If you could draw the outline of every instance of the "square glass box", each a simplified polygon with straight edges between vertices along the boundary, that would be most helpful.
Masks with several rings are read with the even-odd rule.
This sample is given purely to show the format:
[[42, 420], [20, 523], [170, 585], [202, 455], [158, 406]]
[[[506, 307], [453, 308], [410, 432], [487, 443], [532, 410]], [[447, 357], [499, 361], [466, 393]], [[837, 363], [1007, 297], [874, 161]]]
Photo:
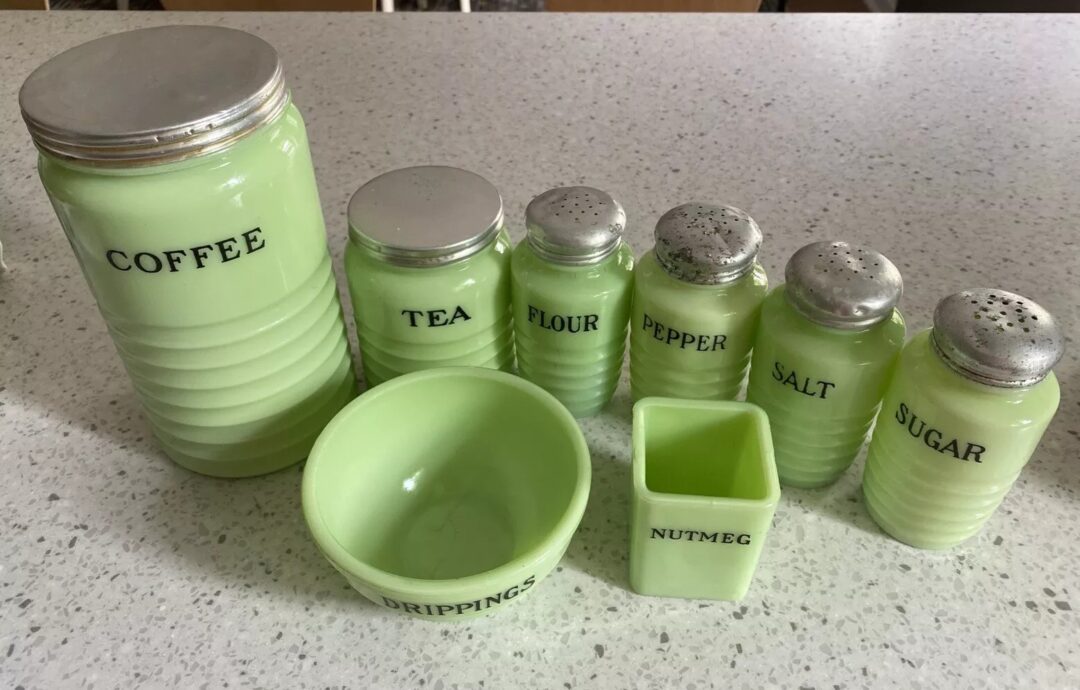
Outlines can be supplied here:
[[633, 590], [642, 595], [731, 600], [742, 599], [749, 587], [780, 496], [768, 416], [758, 407], [748, 403], [724, 401], [696, 401], [651, 397], [637, 402], [633, 410], [632, 507], [630, 545], [630, 582]]

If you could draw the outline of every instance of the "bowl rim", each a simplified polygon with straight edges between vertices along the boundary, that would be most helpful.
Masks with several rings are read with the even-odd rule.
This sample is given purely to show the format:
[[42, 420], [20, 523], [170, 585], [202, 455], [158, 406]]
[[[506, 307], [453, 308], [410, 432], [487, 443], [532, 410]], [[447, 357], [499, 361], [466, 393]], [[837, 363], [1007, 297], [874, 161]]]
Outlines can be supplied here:
[[[342, 408], [320, 433], [309, 455], [303, 470], [302, 491], [302, 512], [317, 546], [331, 563], [348, 575], [376, 589], [432, 597], [473, 589], [490, 589], [493, 580], [512, 580], [520, 575], [521, 571], [541, 561], [555, 549], [569, 542], [580, 523], [589, 497], [592, 471], [590, 453], [585, 437], [575, 418], [553, 395], [527, 380], [503, 371], [476, 367], [441, 367], [405, 374], [370, 388]], [[426, 579], [403, 576], [376, 567], [354, 556], [345, 549], [328, 528], [319, 509], [315, 486], [319, 460], [330, 440], [358, 409], [377, 403], [379, 398], [399, 388], [420, 384], [426, 381], [447, 378], [487, 379], [518, 389], [536, 400], [553, 415], [570, 437], [574, 451], [576, 472], [575, 483], [569, 502], [558, 520], [537, 545], [520, 555], [488, 570], [457, 578], [443, 579]], [[538, 580], [547, 573], [536, 573]]]

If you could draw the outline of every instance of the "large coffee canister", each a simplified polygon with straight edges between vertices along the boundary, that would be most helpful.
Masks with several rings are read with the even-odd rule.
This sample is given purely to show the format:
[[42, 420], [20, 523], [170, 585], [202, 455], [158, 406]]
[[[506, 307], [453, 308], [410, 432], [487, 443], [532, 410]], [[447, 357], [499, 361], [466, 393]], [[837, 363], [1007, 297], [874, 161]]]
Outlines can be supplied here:
[[513, 299], [519, 374], [549, 391], [578, 418], [595, 414], [611, 399], [618, 382], [624, 356], [633, 280], [634, 259], [630, 247], [621, 239], [627, 217], [621, 205], [606, 192], [587, 187], [569, 187], [550, 190], [533, 199], [526, 209], [527, 237], [513, 250]]
[[636, 266], [630, 330], [630, 365], [632, 394], [635, 400], [649, 395], [689, 399], [734, 400], [742, 387], [749, 367], [761, 303], [767, 292], [766, 270], [755, 260], [763, 238], [757, 224], [744, 212], [731, 207], [692, 203], [672, 208], [659, 219], [655, 229], [655, 247], [640, 259]]
[[279, 56], [269, 44], [251, 34], [219, 27], [173, 26], [115, 34], [86, 43], [54, 57], [30, 75], [19, 94], [24, 118], [40, 153], [39, 173], [156, 435], [169, 457], [189, 469], [217, 476], [249, 476], [277, 470], [305, 458], [322, 427], [355, 393], [355, 384], [303, 122], [285, 87]]
[[514, 359], [510, 285], [511, 242], [503, 226], [503, 205], [499, 193], [489, 181], [474, 173], [446, 166], [421, 166], [390, 171], [362, 185], [351, 199], [348, 210], [350, 237], [345, 262], [366, 381], [369, 387], [408, 372], [444, 366], [473, 366], [510, 370]]
[[763, 304], [746, 399], [764, 408], [769, 416], [778, 471], [782, 484], [803, 488], [819, 487], [835, 481], [854, 461], [867, 437], [905, 336], [905, 325], [896, 305], [902, 293], [902, 279], [896, 267], [879, 252], [841, 242], [818, 242], [803, 247], [792, 256], [785, 269], [786, 283], [773, 290]]
[[932, 328], [915, 336], [903, 351], [885, 397], [868, 452], [862, 486], [867, 506], [876, 522], [894, 538], [922, 549], [950, 548], [975, 535], [997, 508], [1030, 458], [1057, 409], [1060, 386], [1051, 370], [1064, 353], [1064, 336], [1047, 310], [1025, 297], [997, 289], [973, 289], [945, 297], [935, 309]]

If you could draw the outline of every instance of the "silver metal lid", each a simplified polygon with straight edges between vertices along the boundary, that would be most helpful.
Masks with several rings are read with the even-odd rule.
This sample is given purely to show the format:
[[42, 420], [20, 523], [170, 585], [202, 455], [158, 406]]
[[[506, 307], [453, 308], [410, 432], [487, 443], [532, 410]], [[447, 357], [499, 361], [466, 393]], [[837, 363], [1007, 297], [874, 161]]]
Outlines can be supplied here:
[[459, 261], [481, 250], [494, 240], [503, 223], [503, 208], [501, 196], [495, 187], [480, 175], [457, 168], [445, 166], [417, 166], [387, 172], [365, 183], [353, 195], [348, 206], [348, 220], [351, 239], [388, 262], [405, 266], [437, 266]]
[[845, 242], [821, 241], [804, 246], [791, 257], [785, 268], [785, 295], [793, 308], [808, 319], [821, 325], [840, 329], [855, 330], [889, 319], [902, 294], [903, 285], [900, 273], [894, 264], [881, 254], [871, 249], [854, 246]]
[[706, 285], [727, 283], [742, 277], [752, 269], [762, 241], [762, 235], [757, 223], [744, 212], [732, 207], [698, 203], [688, 203], [670, 209], [658, 221], [655, 230], [655, 257], [664, 271], [677, 280]]
[[941, 300], [934, 311], [931, 339], [937, 353], [946, 364], [964, 376], [981, 383], [1001, 387], [1023, 387], [1032, 385], [1044, 379], [1064, 354], [1064, 336], [1051, 314], [1035, 302], [1016, 294], [998, 289], [980, 288], [955, 293]]
[[242, 31], [214, 26], [165, 26], [113, 34], [77, 46], [47, 60], [26, 79], [18, 95], [24, 120], [37, 147], [52, 155], [97, 166], [127, 167], [163, 163], [218, 151], [278, 115], [289, 103], [279, 58], [274, 48], [262, 39]]
[[613, 253], [619, 247], [627, 216], [622, 206], [608, 193], [589, 187], [578, 186], [552, 189], [537, 196], [528, 205], [526, 211], [527, 243], [541, 258], [556, 263], [572, 265], [585, 265], [599, 262]]

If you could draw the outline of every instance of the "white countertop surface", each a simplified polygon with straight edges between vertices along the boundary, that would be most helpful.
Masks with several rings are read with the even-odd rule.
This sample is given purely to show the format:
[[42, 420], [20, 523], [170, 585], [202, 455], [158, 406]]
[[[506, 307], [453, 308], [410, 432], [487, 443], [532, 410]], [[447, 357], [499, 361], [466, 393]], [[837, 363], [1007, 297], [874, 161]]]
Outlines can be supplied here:
[[1080, 19], [1068, 16], [802, 16], [217, 14], [27, 12], [0, 14], [0, 226], [9, 268], [0, 286], [0, 686], [27, 688], [245, 687], [484, 688], [1080, 687], [1080, 367], [1076, 340], [1059, 366], [1063, 403], [1039, 450], [996, 515], [972, 542], [946, 552], [920, 552], [883, 536], [866, 513], [860, 493], [861, 460], [836, 486], [814, 491], [785, 490], [750, 594], [739, 604], [645, 598], [628, 591], [629, 400], [625, 383], [604, 415], [583, 423], [594, 456], [594, 489], [584, 520], [559, 569], [526, 598], [490, 617], [456, 625], [414, 620], [367, 603], [320, 557], [300, 517], [299, 467], [254, 480], [218, 481], [179, 469], [157, 450], [103, 324], [35, 173], [35, 153], [17, 112], [16, 90], [30, 70], [58, 51], [109, 32], [169, 22], [219, 23], [256, 32], [279, 48], [296, 99], [307, 120], [332, 247], [340, 268], [346, 200], [358, 184], [390, 168], [429, 162], [455, 164], [484, 174], [501, 188], [515, 239], [529, 198], [554, 185], [588, 182], [621, 198], [630, 218], [629, 238], [638, 254], [647, 250], [653, 222], [669, 207], [688, 200], [719, 201], [747, 209], [766, 233], [762, 260], [777, 283], [789, 253], [812, 239], [846, 239], [875, 247], [896, 261], [907, 281], [902, 307], [912, 331], [926, 327], [936, 299], [966, 286], [997, 286], [1020, 292], [1049, 308], [1074, 335], [1080, 304]]

